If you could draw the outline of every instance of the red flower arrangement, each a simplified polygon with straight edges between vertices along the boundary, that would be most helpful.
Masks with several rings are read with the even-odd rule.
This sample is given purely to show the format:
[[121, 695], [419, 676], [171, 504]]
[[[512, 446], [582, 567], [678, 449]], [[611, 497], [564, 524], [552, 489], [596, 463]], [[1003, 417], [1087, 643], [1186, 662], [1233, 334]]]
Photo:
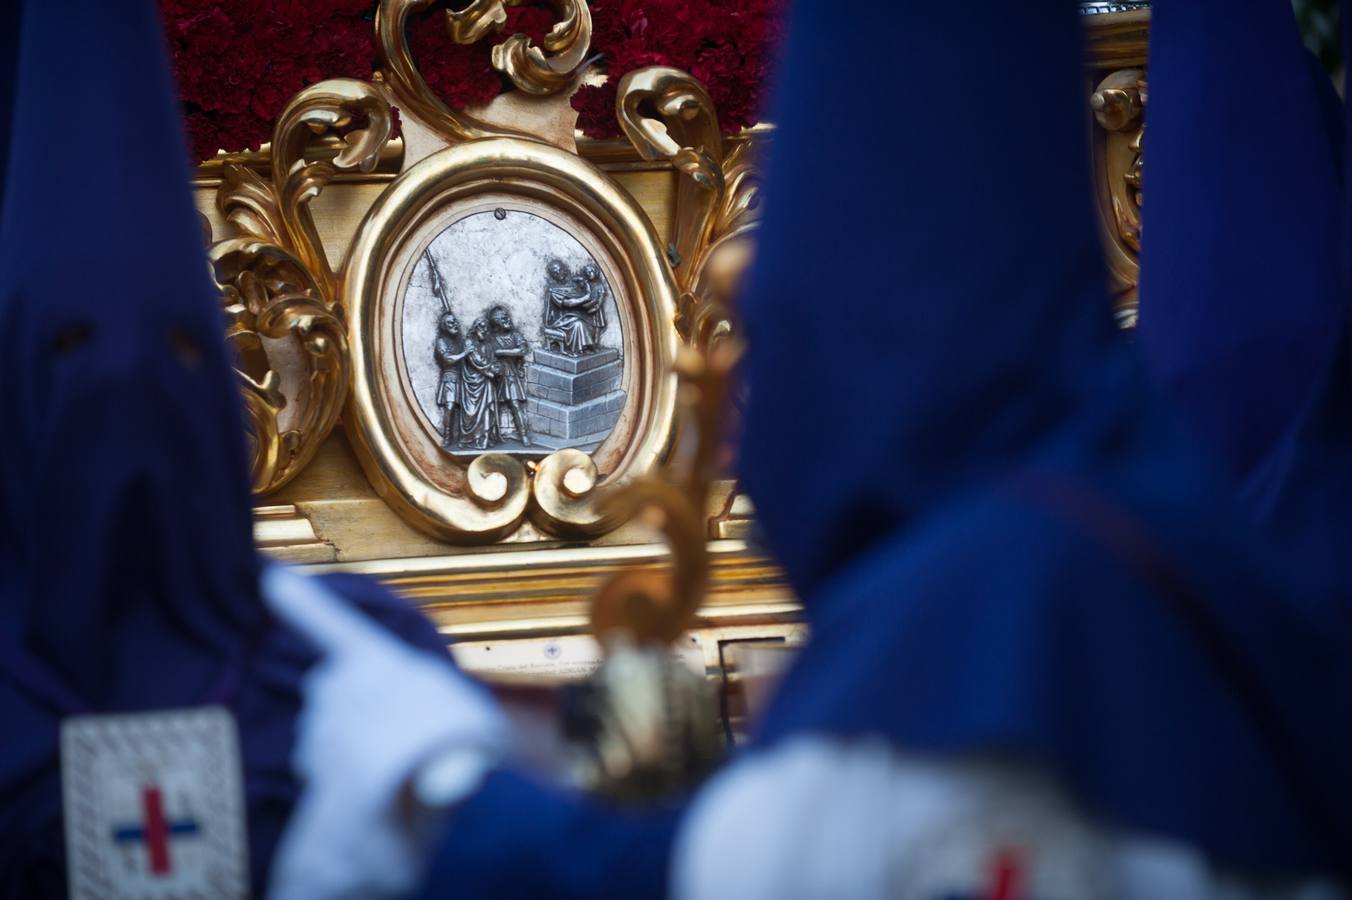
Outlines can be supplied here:
[[572, 104], [579, 112], [579, 128], [593, 138], [615, 137], [618, 133], [614, 112], [617, 82], [625, 73], [649, 65], [666, 65], [687, 71], [704, 84], [714, 103], [724, 132], [734, 132], [755, 123], [768, 82], [773, 54], [782, 31], [783, 0], [595, 0], [590, 4], [594, 25], [592, 49], [600, 54], [609, 79], [603, 86], [581, 88], [573, 97]]
[[[255, 149], [270, 138], [273, 123], [289, 98], [307, 85], [330, 77], [370, 78], [375, 64], [373, 0], [159, 0], [193, 147], [199, 158], [213, 157], [218, 149]], [[593, 34], [591, 50], [610, 77], [605, 85], [583, 87], [572, 97], [583, 133], [601, 139], [619, 135], [613, 112], [617, 82], [624, 73], [648, 65], [670, 65], [690, 72], [708, 88], [725, 131], [733, 132], [756, 122], [781, 28], [782, 0], [592, 0]], [[492, 37], [468, 47], [452, 42], [439, 10], [417, 16], [410, 26], [410, 46], [430, 87], [455, 109], [487, 102], [511, 86], [490, 64]], [[543, 6], [510, 7], [504, 35], [522, 32], [539, 42], [555, 20], [554, 12]]]

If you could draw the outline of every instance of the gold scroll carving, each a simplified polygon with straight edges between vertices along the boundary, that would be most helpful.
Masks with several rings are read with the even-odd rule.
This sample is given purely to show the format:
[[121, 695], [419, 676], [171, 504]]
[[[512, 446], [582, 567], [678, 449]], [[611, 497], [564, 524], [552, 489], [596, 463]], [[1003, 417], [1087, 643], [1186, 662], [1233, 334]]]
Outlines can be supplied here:
[[[433, 0], [382, 0], [377, 10], [376, 35], [383, 66], [382, 77], [411, 114], [452, 142], [506, 136], [532, 140], [540, 139], [529, 132], [490, 123], [465, 112], [452, 109], [432, 92], [419, 72], [406, 37], [409, 16], [432, 5]], [[573, 84], [586, 61], [593, 28], [586, 0], [552, 0], [560, 19], [545, 38], [543, 48], [532, 43], [526, 35], [515, 34], [493, 48], [492, 64], [508, 76], [517, 88], [533, 96], [556, 93]], [[506, 21], [505, 5], [519, 5], [519, 0], [474, 0], [460, 10], [446, 10], [448, 32], [457, 43], [472, 44], [501, 29]]]
[[736, 143], [726, 155], [714, 105], [704, 87], [691, 75], [670, 67], [648, 67], [626, 74], [619, 84], [616, 114], [623, 131], [643, 159], [667, 158], [682, 176], [678, 187], [674, 236], [670, 251], [680, 290], [678, 327], [688, 340], [706, 345], [714, 334], [731, 330], [731, 317], [725, 303], [713, 296], [712, 279], [734, 281], [750, 260], [750, 234], [756, 223], [759, 201], [759, 181], [749, 142]]
[[[337, 422], [346, 395], [351, 369], [344, 314], [337, 302], [338, 282], [316, 232], [308, 204], [340, 170], [371, 171], [389, 137], [392, 123], [389, 105], [369, 84], [338, 78], [313, 85], [294, 97], [279, 118], [273, 136], [271, 178], [267, 181], [243, 165], [225, 165], [216, 199], [218, 210], [236, 234], [211, 246], [210, 259], [228, 317], [228, 338], [239, 362], [237, 368], [248, 416], [252, 482], [255, 493], [267, 493], [284, 485], [306, 465]], [[360, 119], [364, 124], [345, 133], [343, 148], [330, 160], [307, 162], [302, 154], [310, 135], [347, 128]]]
[[[759, 192], [750, 139], [724, 142], [708, 92], [687, 73], [657, 66], [629, 74], [621, 84], [615, 114], [642, 161], [677, 172], [670, 244], [654, 238], [652, 224], [609, 175], [574, 154], [556, 150], [519, 123], [451, 109], [431, 92], [418, 70], [405, 34], [409, 16], [430, 6], [430, 0], [381, 0], [374, 25], [383, 67], [370, 84], [341, 78], [316, 84], [295, 96], [278, 120], [265, 165], [243, 157], [215, 162], [218, 235], [209, 255], [225, 307], [248, 415], [255, 492], [275, 492], [300, 474], [346, 409], [344, 431], [376, 492], [399, 516], [442, 541], [468, 543], [557, 538], [591, 540], [628, 520], [662, 516], [673, 546], [703, 546], [709, 535], [709, 510], [737, 505], [725, 485], [710, 494], [710, 471], [676, 481], [649, 478], [677, 446], [683, 463], [718, 455], [702, 449], [698, 414], [677, 414], [675, 360], [688, 393], [712, 392], [707, 370], [734, 332], [733, 317], [716, 287], [735, 282], [748, 260]], [[366, 415], [378, 404], [352, 386], [389, 381], [376, 367], [386, 339], [358, 320], [387, 287], [372, 260], [393, 266], [399, 229], [419, 215], [419, 197], [436, 204], [510, 182], [535, 201], [585, 221], [617, 258], [627, 293], [644, 308], [626, 310], [637, 380], [629, 388], [637, 403], [616, 432], [622, 437], [611, 454], [562, 449], [534, 460], [493, 452], [437, 464], [449, 482], [440, 488], [417, 472], [402, 474], [382, 446], [409, 439], [391, 420]], [[576, 86], [590, 50], [592, 23], [586, 0], [550, 0], [558, 22], [537, 46], [523, 35], [510, 35], [495, 46], [492, 61], [528, 100]], [[395, 171], [400, 173], [377, 198], [341, 259], [329, 259], [309, 206], [338, 175]], [[468, 44], [501, 33], [514, 0], [475, 0], [444, 15], [452, 39]], [[396, 104], [406, 119], [438, 136], [448, 148], [397, 163], [389, 138]], [[437, 516], [410, 510], [432, 494], [474, 514]], [[693, 492], [695, 504], [680, 514], [674, 512], [680, 492]], [[676, 420], [691, 418], [679, 445]], [[287, 490], [276, 503], [309, 496]], [[699, 592], [677, 584], [675, 593], [688, 598]]]
[[1123, 327], [1134, 327], [1138, 308], [1139, 256], [1141, 244], [1141, 227], [1144, 121], [1147, 92], [1146, 74], [1142, 68], [1116, 70], [1102, 80], [1089, 99], [1098, 127], [1094, 146], [1099, 208], [1106, 241], [1106, 255], [1110, 273], [1115, 316]]
[[1150, 10], [1139, 3], [1123, 3], [1121, 8], [1082, 16], [1089, 111], [1095, 119], [1090, 127], [1096, 195], [1114, 315], [1119, 326], [1130, 329], [1135, 325], [1138, 307], [1139, 257], [1141, 229], [1142, 165]]

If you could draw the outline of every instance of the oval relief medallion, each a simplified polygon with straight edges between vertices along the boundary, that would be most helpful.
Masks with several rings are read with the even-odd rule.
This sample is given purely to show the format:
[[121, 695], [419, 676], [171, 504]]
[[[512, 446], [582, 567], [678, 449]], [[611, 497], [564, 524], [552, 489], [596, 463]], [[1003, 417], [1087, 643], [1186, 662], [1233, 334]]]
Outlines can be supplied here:
[[528, 515], [543, 529], [562, 536], [594, 535], [607, 527], [591, 506], [596, 487], [647, 471], [669, 450], [673, 423], [675, 382], [669, 370], [676, 346], [674, 280], [647, 216], [606, 174], [573, 155], [541, 144], [505, 138], [471, 142], [439, 152], [414, 165], [386, 190], [359, 227], [344, 276], [344, 298], [351, 315], [354, 377], [347, 420], [357, 454], [376, 488], [408, 521], [445, 539], [461, 542], [493, 541], [508, 534]]
[[398, 323], [403, 377], [423, 424], [451, 455], [476, 455], [488, 449], [535, 458], [569, 446], [591, 453], [613, 432], [625, 405], [624, 326], [616, 301], [614, 268], [601, 248], [586, 248], [564, 223], [555, 223], [544, 210], [531, 211], [503, 196], [500, 206], [468, 212], [441, 230], [418, 257], [399, 299]]

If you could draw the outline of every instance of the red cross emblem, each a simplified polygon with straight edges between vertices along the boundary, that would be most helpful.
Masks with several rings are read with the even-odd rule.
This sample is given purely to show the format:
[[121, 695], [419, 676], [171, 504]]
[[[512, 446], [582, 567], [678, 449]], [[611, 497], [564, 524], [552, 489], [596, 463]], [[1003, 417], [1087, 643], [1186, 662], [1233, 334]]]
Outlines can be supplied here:
[[142, 788], [141, 796], [143, 824], [117, 827], [113, 829], [113, 839], [119, 846], [142, 842], [146, 845], [150, 872], [155, 875], [168, 875], [172, 870], [170, 851], [171, 838], [197, 835], [199, 828], [198, 822], [192, 819], [169, 820], [165, 814], [162, 791], [158, 786], [148, 785]]
[[976, 895], [949, 895], [945, 900], [1029, 900], [1023, 892], [1023, 867], [1018, 854], [1011, 849], [1000, 849], [992, 859], [985, 887]]

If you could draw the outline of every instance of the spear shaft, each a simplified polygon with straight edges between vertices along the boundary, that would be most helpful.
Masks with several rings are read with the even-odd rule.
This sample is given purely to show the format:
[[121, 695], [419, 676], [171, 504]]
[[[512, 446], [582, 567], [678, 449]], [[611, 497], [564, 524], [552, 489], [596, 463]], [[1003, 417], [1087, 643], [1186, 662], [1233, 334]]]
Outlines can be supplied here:
[[440, 273], [430, 253], [430, 247], [424, 250], [424, 256], [431, 274], [432, 288], [433, 292], [440, 302], [445, 312], [450, 312], [451, 308]]

